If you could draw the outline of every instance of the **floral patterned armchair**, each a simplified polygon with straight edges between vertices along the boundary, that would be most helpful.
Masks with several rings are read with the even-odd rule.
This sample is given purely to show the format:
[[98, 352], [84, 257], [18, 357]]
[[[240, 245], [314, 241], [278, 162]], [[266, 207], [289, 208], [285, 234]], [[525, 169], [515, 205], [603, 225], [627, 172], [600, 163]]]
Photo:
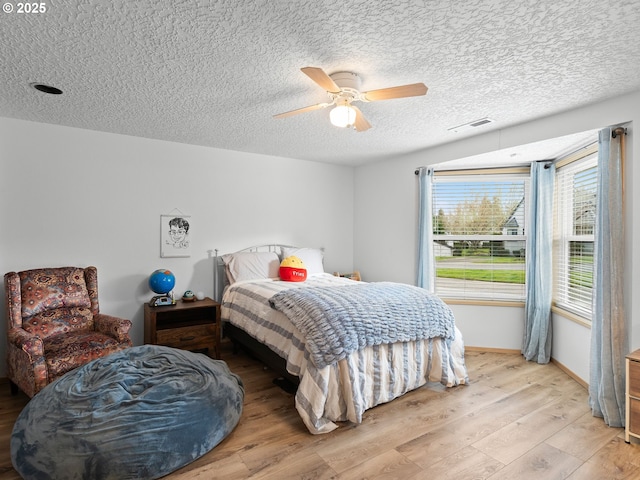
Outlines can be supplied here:
[[69, 267], [36, 269], [4, 274], [8, 328], [8, 350], [7, 359], [8, 375], [13, 392], [17, 394], [17, 386], [31, 397], [47, 385], [67, 372], [98, 358], [132, 346], [132, 342], [129, 336], [132, 321], [101, 314], [99, 310], [97, 283], [97, 269], [91, 266], [86, 268]]

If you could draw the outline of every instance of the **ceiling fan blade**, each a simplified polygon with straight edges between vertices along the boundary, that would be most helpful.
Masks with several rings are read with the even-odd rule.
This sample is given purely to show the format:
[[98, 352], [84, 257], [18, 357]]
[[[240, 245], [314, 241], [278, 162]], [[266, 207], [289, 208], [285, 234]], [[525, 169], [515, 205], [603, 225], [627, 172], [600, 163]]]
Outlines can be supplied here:
[[376, 101], [424, 95], [427, 93], [427, 86], [423, 83], [412, 84], [375, 90], [361, 93], [365, 101]]
[[350, 106], [356, 111], [356, 116], [354, 124], [356, 131], [360, 132], [365, 131], [371, 128], [371, 124], [367, 121], [360, 109], [353, 105]]
[[328, 103], [322, 103], [313, 105], [294, 110], [274, 115], [272, 116], [275, 118], [283, 118], [306, 112], [320, 109], [325, 108], [332, 104]]
[[304, 73], [322, 88], [327, 92], [336, 93], [340, 93], [340, 88], [335, 83], [321, 68], [313, 67], [304, 67], [300, 69]]

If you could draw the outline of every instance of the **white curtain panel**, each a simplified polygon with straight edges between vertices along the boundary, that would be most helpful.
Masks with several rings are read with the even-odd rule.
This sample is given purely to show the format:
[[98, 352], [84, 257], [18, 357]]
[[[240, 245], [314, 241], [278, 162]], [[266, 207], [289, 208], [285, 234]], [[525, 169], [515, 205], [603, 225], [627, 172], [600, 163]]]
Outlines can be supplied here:
[[[589, 400], [593, 415], [600, 417], [611, 427], [622, 427], [625, 423], [625, 356], [628, 349], [628, 336], [626, 327], [623, 296], [624, 244], [623, 166], [624, 156], [624, 133], [609, 127], [599, 131], [598, 184], [596, 212], [593, 296], [593, 312], [591, 337]], [[613, 132], [617, 133], [615, 138], [611, 136]]]
[[432, 168], [420, 167], [418, 171], [419, 194], [418, 259], [417, 285], [433, 293], [435, 284], [435, 271], [433, 249], [432, 197], [432, 185], [434, 172]]
[[555, 167], [552, 163], [540, 162], [533, 162], [531, 166], [531, 190], [529, 202], [529, 214], [526, 259], [526, 269], [527, 287], [525, 305], [525, 321], [522, 354], [527, 360], [545, 364], [550, 361], [552, 332], [551, 325], [551, 309], [553, 289], [552, 245], [553, 241], [553, 194], [555, 179]]

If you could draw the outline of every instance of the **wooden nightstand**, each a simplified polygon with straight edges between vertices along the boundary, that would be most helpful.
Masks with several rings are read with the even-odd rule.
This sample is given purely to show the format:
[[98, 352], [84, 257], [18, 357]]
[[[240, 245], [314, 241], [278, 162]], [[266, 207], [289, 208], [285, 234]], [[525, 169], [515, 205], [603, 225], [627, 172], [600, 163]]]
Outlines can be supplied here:
[[640, 438], [640, 348], [626, 356], [626, 402], [625, 441], [629, 444], [631, 436]]
[[344, 273], [334, 272], [333, 275], [336, 276], [346, 278], [357, 281], [361, 281], [360, 271], [353, 271], [355, 272], [348, 273]]
[[146, 344], [158, 344], [193, 351], [205, 351], [212, 358], [220, 359], [220, 304], [209, 298], [187, 302], [178, 299], [175, 305], [152, 307], [145, 303], [144, 308], [144, 340]]

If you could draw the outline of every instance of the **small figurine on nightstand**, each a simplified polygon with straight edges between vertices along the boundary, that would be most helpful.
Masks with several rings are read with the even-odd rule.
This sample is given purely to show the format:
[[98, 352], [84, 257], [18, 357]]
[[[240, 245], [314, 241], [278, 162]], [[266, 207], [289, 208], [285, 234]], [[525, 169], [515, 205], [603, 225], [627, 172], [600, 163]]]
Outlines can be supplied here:
[[186, 290], [183, 295], [182, 298], [183, 301], [188, 302], [194, 301], [197, 298], [192, 290]]

